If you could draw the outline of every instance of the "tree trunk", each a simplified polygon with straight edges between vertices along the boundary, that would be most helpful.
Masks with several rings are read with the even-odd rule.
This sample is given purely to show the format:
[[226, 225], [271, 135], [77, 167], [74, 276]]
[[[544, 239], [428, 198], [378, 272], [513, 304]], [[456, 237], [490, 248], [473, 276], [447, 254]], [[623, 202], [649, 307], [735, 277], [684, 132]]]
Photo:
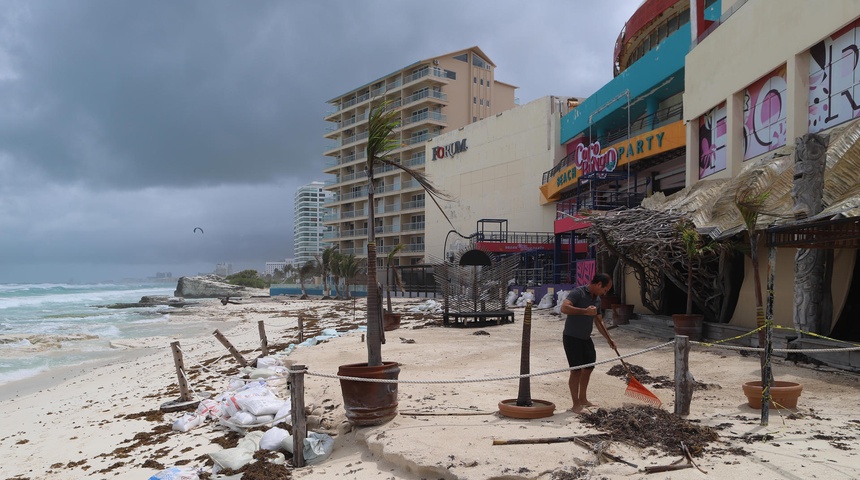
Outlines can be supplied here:
[[377, 258], [375, 239], [375, 218], [373, 172], [371, 168], [368, 172], [368, 238], [367, 251], [368, 257], [367, 269], [367, 336], [368, 366], [382, 366], [381, 346], [382, 318], [379, 291], [377, 287], [377, 270], [376, 266]]

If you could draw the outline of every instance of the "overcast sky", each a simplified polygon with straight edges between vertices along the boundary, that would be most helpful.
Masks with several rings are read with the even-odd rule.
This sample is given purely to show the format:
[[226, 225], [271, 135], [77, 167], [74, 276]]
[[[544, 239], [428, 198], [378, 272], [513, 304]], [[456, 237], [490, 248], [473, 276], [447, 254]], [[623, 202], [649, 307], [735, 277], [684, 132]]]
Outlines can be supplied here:
[[405, 0], [316, 0], [248, 1], [122, 0], [34, 1], [0, 0], [0, 283], [95, 281], [151, 276], [166, 270], [175, 276], [209, 272], [221, 261], [262, 271], [266, 262], [292, 257], [293, 196], [298, 185], [327, 178], [323, 175], [327, 100], [416, 61], [478, 45], [497, 66], [496, 79], [516, 86], [521, 105], [545, 95], [588, 96], [611, 79], [611, 60], [615, 38], [642, 0], [437, 0], [433, 2]]

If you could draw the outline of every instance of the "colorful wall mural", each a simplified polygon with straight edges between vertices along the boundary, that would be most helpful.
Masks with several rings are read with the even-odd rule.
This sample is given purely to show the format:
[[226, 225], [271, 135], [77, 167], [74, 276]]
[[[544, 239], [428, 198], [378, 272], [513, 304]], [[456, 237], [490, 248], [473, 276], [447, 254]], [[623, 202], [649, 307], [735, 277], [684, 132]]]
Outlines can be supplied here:
[[591, 280], [594, 276], [596, 272], [596, 260], [578, 260], [576, 263], [576, 281], [575, 286], [587, 285], [591, 283]]
[[699, 118], [699, 180], [715, 173], [726, 169], [726, 139], [727, 135], [726, 102], [710, 110]]
[[785, 145], [787, 129], [786, 120], [787, 99], [786, 68], [784, 65], [750, 85], [744, 92], [744, 155], [743, 160], [747, 160]]
[[810, 133], [816, 133], [860, 116], [860, 84], [860, 73], [858, 69], [860, 33], [860, 20], [852, 23], [810, 48], [808, 121]]

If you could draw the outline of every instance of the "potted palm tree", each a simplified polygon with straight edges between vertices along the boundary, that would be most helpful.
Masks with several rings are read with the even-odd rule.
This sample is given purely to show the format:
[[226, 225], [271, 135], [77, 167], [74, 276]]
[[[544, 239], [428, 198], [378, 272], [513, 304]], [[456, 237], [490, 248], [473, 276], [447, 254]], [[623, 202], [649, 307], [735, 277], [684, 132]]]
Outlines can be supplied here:
[[399, 328], [401, 319], [401, 314], [393, 312], [391, 297], [392, 284], [403, 293], [402, 282], [399, 273], [394, 264], [395, 255], [403, 249], [404, 245], [401, 243], [392, 248], [387, 257], [386, 262], [386, 291], [387, 309], [384, 314], [384, 330], [387, 331]]
[[[400, 126], [400, 112], [386, 100], [371, 106], [367, 124], [366, 164], [368, 211], [367, 268], [367, 362], [339, 366], [338, 375], [362, 378], [396, 380], [400, 371], [398, 362], [383, 362], [381, 348], [384, 339], [381, 297], [377, 279], [377, 254], [375, 236], [375, 207], [374, 200], [375, 182], [375, 171], [378, 167], [387, 166], [406, 172], [419, 183], [438, 206], [437, 198], [447, 198], [432, 185], [424, 174], [403, 165], [388, 155], [401, 144], [394, 131]], [[354, 425], [378, 425], [388, 422], [396, 415], [397, 399], [397, 383], [384, 383], [347, 380], [342, 379], [341, 384], [347, 420]]]
[[[742, 216], [750, 240], [750, 257], [753, 270], [756, 307], [756, 315], [759, 347], [763, 349], [760, 356], [761, 372], [761, 379], [744, 383], [742, 389], [747, 397], [749, 406], [761, 409], [761, 425], [768, 425], [769, 408], [777, 406], [794, 409], [804, 386], [796, 382], [780, 381], [774, 381], [769, 354], [772, 347], [768, 331], [772, 329], [771, 320], [765, 316], [759, 270], [758, 245], [761, 234], [756, 228], [757, 221], [763, 205], [769, 195], [767, 191], [756, 193], [746, 190], [740, 190], [736, 196], [735, 203]], [[766, 397], [769, 401], [763, 402]]]
[[701, 236], [692, 223], [685, 221], [680, 221], [677, 227], [679, 236], [684, 249], [687, 271], [687, 285], [686, 314], [672, 314], [675, 335], [687, 335], [691, 340], [698, 341], [702, 338], [704, 315], [693, 313], [693, 279], [694, 261], [713, 248], [710, 244], [705, 244]]

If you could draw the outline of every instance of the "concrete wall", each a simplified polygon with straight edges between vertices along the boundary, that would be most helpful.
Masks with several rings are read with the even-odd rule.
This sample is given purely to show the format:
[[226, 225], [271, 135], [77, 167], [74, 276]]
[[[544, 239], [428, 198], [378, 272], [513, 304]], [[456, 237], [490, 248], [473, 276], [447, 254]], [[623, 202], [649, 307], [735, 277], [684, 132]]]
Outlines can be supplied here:
[[[452, 202], [442, 202], [442, 206], [458, 232], [466, 236], [475, 232], [477, 219], [500, 218], [507, 219], [509, 231], [552, 232], [555, 215], [555, 205], [540, 206], [540, 188], [543, 171], [549, 170], [564, 155], [558, 138], [560, 111], [560, 105], [567, 104], [558, 97], [544, 97], [537, 100], [435, 138], [427, 144], [425, 170], [432, 182], [454, 198]], [[427, 201], [425, 235], [426, 261], [442, 258], [445, 239], [451, 227], [438, 210]], [[468, 149], [453, 156], [433, 160], [433, 148], [465, 140]], [[448, 241], [448, 252], [465, 242], [458, 236], [452, 233]]]

